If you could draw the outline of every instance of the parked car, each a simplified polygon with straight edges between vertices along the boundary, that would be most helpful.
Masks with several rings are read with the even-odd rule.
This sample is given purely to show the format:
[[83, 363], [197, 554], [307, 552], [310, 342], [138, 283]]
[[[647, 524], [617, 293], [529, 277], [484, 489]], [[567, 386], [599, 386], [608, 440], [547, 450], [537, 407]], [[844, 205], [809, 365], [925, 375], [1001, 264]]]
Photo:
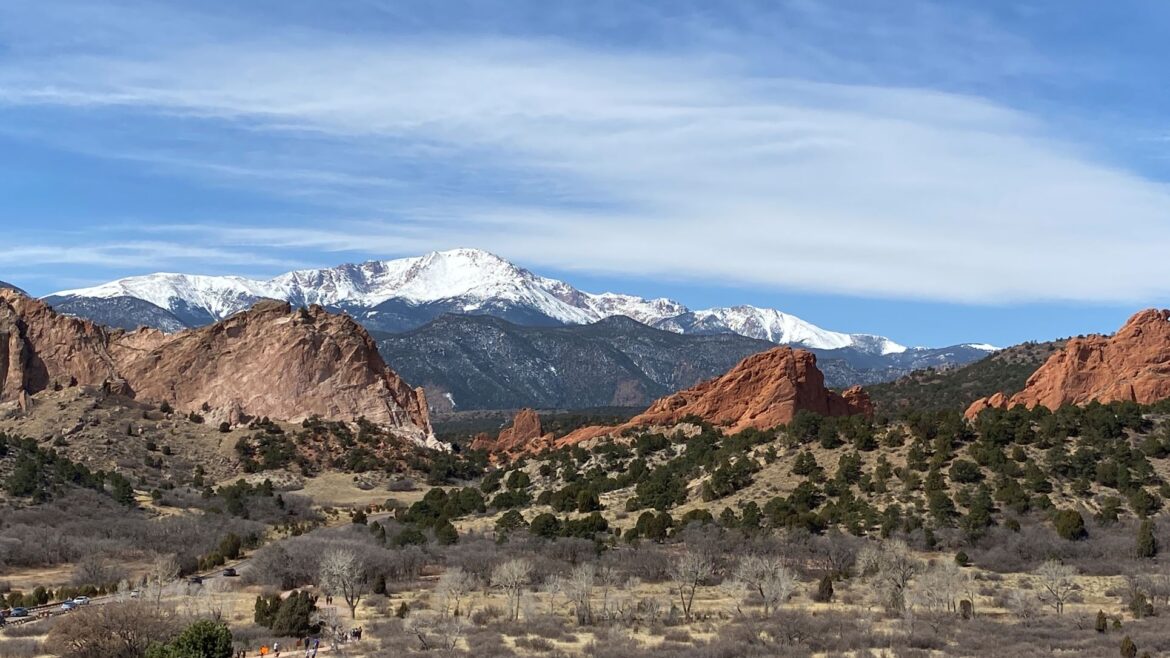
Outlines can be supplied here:
[[76, 609], [78, 606], [78, 604], [71, 601], [66, 601], [61, 604], [60, 609], [66, 612]]
[[140, 590], [135, 589], [130, 592], [130, 597], [134, 599], [140, 598], [141, 594]]
[[20, 607], [16, 607], [11, 610], [10, 617], [13, 618], [21, 618], [29, 616], [29, 612], [26, 608]]
[[203, 578], [200, 576], [193, 576], [189, 578], [189, 584], [194, 585], [203, 585]]
[[228, 577], [234, 577], [238, 576], [237, 570], [234, 568], [226, 568], [223, 572], [223, 576]]
[[86, 605], [90, 603], [90, 598], [86, 596], [78, 596], [71, 600], [76, 605]]

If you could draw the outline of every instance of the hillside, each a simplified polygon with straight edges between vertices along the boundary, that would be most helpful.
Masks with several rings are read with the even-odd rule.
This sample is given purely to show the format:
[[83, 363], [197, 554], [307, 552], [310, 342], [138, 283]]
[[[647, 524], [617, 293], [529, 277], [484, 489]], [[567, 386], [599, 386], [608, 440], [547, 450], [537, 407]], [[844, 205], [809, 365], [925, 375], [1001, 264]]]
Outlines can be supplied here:
[[[653, 328], [625, 317], [612, 317], [592, 324], [551, 327], [522, 326], [496, 317], [477, 315], [446, 315], [416, 330], [402, 334], [374, 333], [383, 358], [409, 381], [424, 387], [433, 410], [441, 412], [530, 407], [545, 409], [575, 409], [612, 406], [643, 407], [655, 399], [720, 375], [744, 357], [773, 348], [776, 344], [731, 333], [683, 334]], [[987, 353], [976, 347], [958, 346], [938, 349], [912, 349], [880, 356], [854, 347], [814, 351], [829, 386], [838, 388], [889, 380], [919, 368], [942, 363], [966, 363]]]
[[447, 315], [418, 330], [402, 334], [376, 334], [382, 357], [408, 380], [425, 388], [430, 405], [438, 411], [485, 409], [512, 409], [523, 407], [572, 409], [613, 406], [644, 406], [654, 399], [722, 373], [744, 357], [774, 346], [770, 343], [733, 334], [685, 335], [654, 329], [622, 316], [583, 326], [551, 327], [519, 326], [494, 317]]
[[948, 368], [919, 370], [891, 382], [866, 386], [878, 414], [893, 415], [904, 409], [936, 411], [945, 409], [963, 410], [975, 400], [1000, 392], [1013, 393], [1022, 389], [1027, 380], [1047, 359], [1064, 345], [1066, 339], [1052, 341], [1027, 343], [1007, 348], [968, 365]]

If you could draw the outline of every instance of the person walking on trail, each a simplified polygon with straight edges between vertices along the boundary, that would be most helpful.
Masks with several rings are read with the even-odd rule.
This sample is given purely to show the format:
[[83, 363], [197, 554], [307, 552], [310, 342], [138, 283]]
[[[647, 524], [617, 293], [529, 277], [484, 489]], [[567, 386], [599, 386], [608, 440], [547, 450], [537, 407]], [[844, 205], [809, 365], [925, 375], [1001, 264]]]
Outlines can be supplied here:
[[280, 653], [280, 646], [278, 642], [274, 642], [273, 647], [273, 652], [274, 656], [279, 657]]
[[263, 657], [269, 655], [269, 649], [267, 645], [262, 645], [259, 651], [259, 655]]

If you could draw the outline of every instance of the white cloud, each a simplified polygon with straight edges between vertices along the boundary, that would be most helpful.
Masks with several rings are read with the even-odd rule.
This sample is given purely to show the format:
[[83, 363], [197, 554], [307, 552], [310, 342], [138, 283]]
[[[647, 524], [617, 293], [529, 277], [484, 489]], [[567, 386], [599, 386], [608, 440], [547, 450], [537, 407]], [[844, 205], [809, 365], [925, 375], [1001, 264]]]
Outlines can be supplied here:
[[[375, 254], [460, 245], [488, 248], [531, 265], [874, 296], [986, 303], [1038, 300], [1141, 301], [1170, 294], [1170, 193], [1165, 186], [1101, 161], [1048, 133], [1042, 119], [983, 98], [918, 88], [817, 82], [762, 74], [741, 59], [682, 52], [611, 54], [562, 42], [463, 38], [380, 41], [316, 34], [248, 41], [194, 43], [143, 52], [30, 57], [0, 72], [0, 102], [14, 105], [127, 109], [255, 132], [257, 141], [238, 144], [244, 164], [199, 153], [132, 155], [181, 170], [198, 169], [236, 184], [301, 194], [307, 187], [361, 199], [363, 222], [306, 228], [300, 220], [279, 228], [212, 223], [192, 235], [220, 255], [233, 245]], [[393, 171], [405, 165], [466, 168], [455, 189], [421, 178], [415, 191]], [[292, 154], [272, 147], [275, 140], [304, 146]]]

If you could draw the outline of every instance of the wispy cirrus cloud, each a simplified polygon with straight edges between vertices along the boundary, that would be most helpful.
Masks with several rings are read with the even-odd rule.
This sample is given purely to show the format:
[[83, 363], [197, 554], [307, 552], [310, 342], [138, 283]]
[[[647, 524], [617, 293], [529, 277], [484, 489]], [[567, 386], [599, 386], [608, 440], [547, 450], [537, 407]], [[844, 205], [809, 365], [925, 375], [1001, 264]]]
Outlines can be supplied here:
[[[994, 75], [1004, 79], [1049, 66], [1026, 46], [968, 13], [957, 15], [930, 3], [915, 3], [914, 16], [986, 51], [1004, 50], [989, 73], [933, 37], [892, 21], [872, 23], [820, 4], [792, 3], [784, 7], [808, 32], [780, 30], [785, 43], [765, 49], [763, 25], [785, 25], [763, 5], [750, 14], [706, 21], [696, 11], [638, 17], [690, 27], [691, 42], [622, 49], [538, 34], [381, 34], [286, 28], [259, 36], [246, 30], [197, 29], [171, 43], [154, 38], [120, 45], [106, 41], [80, 52], [17, 48], [14, 66], [0, 68], [0, 103], [13, 110], [39, 109], [102, 125], [72, 147], [141, 163], [172, 177], [192, 177], [312, 204], [298, 210], [206, 221], [154, 220], [152, 249], [90, 248], [92, 263], [132, 258], [137, 266], [207, 258], [226, 266], [240, 253], [255, 254], [248, 266], [323, 263], [322, 252], [358, 259], [461, 245], [485, 247], [534, 266], [868, 296], [984, 303], [1048, 300], [1114, 301], [1156, 299], [1170, 294], [1169, 192], [1164, 184], [1119, 166], [1055, 130], [1047, 117], [977, 93]], [[868, 44], [894, 40], [869, 65], [857, 47], [815, 42], [819, 34], [850, 35]], [[142, 117], [158, 134], [109, 127], [110, 118]], [[940, 62], [915, 62], [923, 52], [940, 52]], [[736, 35], [753, 49], [735, 50]], [[770, 67], [760, 54], [781, 57]], [[940, 65], [961, 79], [945, 79]]]

